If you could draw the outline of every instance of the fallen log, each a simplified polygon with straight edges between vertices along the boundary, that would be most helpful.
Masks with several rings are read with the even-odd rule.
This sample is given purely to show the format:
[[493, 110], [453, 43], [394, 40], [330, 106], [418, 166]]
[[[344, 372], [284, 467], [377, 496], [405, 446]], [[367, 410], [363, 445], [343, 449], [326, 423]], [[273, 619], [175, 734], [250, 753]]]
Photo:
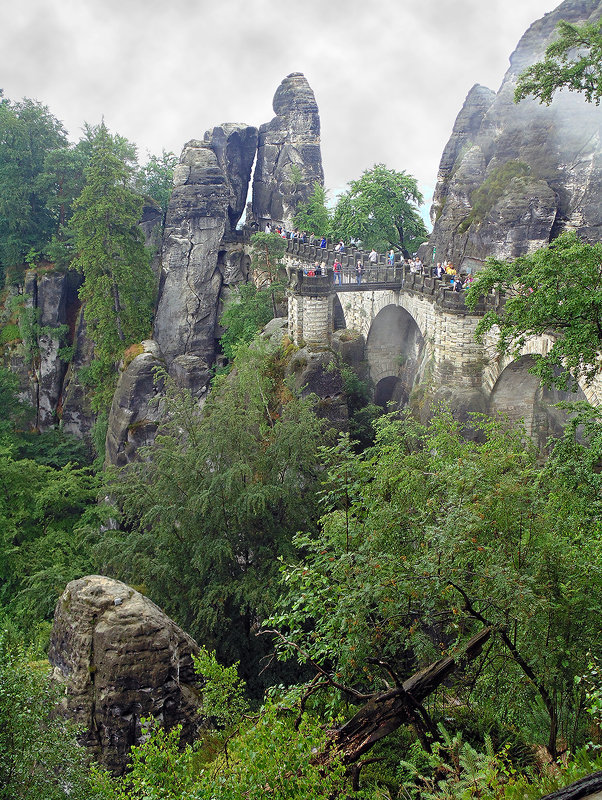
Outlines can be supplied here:
[[565, 787], [545, 796], [540, 800], [580, 800], [580, 798], [586, 798], [594, 794], [602, 791], [602, 771], [598, 771], [587, 776]]
[[326, 764], [335, 752], [340, 755], [344, 764], [353, 764], [378, 741], [393, 732], [403, 724], [422, 725], [428, 720], [421, 703], [456, 670], [460, 664], [470, 661], [478, 655], [493, 631], [493, 627], [487, 627], [471, 638], [460, 655], [443, 658], [416, 673], [400, 685], [386, 691], [373, 695], [352, 718], [336, 729], [329, 731], [329, 743], [326, 750], [317, 758], [320, 763]]

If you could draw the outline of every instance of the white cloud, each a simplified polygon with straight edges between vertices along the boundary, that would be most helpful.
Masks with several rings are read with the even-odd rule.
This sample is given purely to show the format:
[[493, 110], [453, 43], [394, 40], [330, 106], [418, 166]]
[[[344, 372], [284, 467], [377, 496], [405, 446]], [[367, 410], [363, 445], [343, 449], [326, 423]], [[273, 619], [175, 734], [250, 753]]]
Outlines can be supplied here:
[[138, 144], [141, 154], [168, 149], [178, 153], [187, 140], [200, 137], [206, 129], [227, 120], [258, 125], [272, 118], [271, 97], [283, 77], [293, 71], [303, 71], [316, 94], [322, 121], [323, 157], [327, 186], [340, 187], [377, 161], [416, 175], [426, 195], [434, 184], [439, 158], [465, 96], [475, 82], [498, 89], [510, 55], [527, 26], [557, 5], [553, 0], [371, 0], [222, 0], [218, 3], [201, 0], [22, 0], [18, 4], [1, 4], [0, 17], [3, 45], [0, 54], [0, 85], [12, 100], [26, 96], [41, 100], [65, 124], [73, 139], [78, 139], [83, 122], [97, 123], [103, 115], [109, 127]]

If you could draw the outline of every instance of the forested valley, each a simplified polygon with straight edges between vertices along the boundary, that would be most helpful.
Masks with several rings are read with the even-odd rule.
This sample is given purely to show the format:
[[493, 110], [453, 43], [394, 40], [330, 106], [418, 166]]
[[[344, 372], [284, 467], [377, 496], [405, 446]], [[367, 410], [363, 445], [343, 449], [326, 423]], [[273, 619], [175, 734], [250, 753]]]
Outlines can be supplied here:
[[[564, 434], [540, 449], [508, 419], [474, 414], [466, 424], [441, 405], [430, 416], [373, 406], [367, 381], [333, 358], [348, 400], [349, 430], [341, 433], [321, 412], [320, 400], [294, 386], [295, 344], [259, 334], [282, 299], [282, 284], [244, 285], [223, 313], [222, 361], [203, 405], [159, 370], [164, 411], [156, 439], [125, 468], [103, 466], [107, 416], [117, 378], [150, 332], [158, 284], [139, 224], [145, 205], [166, 212], [176, 158], [166, 151], [139, 167], [134, 145], [100, 125], [86, 127], [80, 143], [70, 145], [60, 123], [39, 102], [0, 100], [0, 264], [2, 271], [0, 410], [0, 799], [65, 798], [108, 800], [227, 798], [536, 798], [602, 768], [602, 530], [602, 418], [586, 403], [571, 404]], [[182, 745], [178, 727], [167, 730], [151, 719], [124, 775], [113, 776], [91, 761], [77, 740], [81, 734], [60, 712], [60, 690], [50, 681], [47, 654], [55, 604], [69, 581], [94, 573], [121, 580], [155, 602], [201, 646], [195, 662], [201, 685], [203, 729], [194, 743]], [[48, 333], [28, 305], [24, 284], [31, 273], [75, 272], [95, 357], [79, 376], [97, 420], [88, 441], [56, 429], [39, 432], [14, 365], [40, 371], [40, 343]], [[499, 277], [500, 263], [484, 274], [480, 288], [521, 280], [521, 273]], [[65, 364], [72, 358], [72, 331], [61, 331]], [[577, 370], [582, 329], [569, 340]], [[524, 269], [544, 269], [537, 259], [525, 260]], [[587, 245], [596, 270], [600, 252]], [[260, 234], [255, 259], [268, 246]]]

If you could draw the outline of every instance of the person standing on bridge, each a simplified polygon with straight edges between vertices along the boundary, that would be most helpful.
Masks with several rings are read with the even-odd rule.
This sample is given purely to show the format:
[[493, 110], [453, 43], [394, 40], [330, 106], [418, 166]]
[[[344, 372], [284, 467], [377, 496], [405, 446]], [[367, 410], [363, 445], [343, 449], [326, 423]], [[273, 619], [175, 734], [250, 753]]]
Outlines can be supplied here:
[[333, 265], [334, 280], [335, 284], [342, 285], [341, 274], [341, 264], [336, 258]]
[[363, 267], [362, 262], [359, 258], [356, 263], [356, 274], [357, 284], [360, 285], [361, 283], [362, 269]]
[[388, 255], [388, 265], [390, 266], [394, 266], [395, 256], [394, 250], [392, 249], [391, 249]]
[[369, 259], [370, 269], [369, 273], [371, 276], [372, 272], [372, 269], [377, 266], [378, 260], [378, 254], [374, 248], [373, 247], [369, 255]]

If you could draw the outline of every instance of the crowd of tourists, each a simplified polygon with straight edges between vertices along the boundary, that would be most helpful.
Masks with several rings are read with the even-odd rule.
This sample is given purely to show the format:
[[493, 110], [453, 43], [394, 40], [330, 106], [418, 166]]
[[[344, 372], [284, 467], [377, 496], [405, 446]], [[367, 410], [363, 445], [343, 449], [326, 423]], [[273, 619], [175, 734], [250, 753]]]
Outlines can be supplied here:
[[[454, 292], [461, 292], [472, 280], [471, 275], [461, 275], [450, 261], [439, 262], [435, 265], [429, 266], [424, 265], [420, 258], [416, 256], [408, 259], [398, 258], [392, 249], [386, 254], [385, 267], [401, 267], [401, 281], [402, 287], [406, 276], [417, 274], [447, 282]], [[364, 281], [371, 281], [377, 268], [384, 266], [380, 262], [380, 257], [375, 248], [371, 250], [368, 257], [368, 265], [364, 264], [363, 259], [357, 259], [353, 267], [349, 266], [344, 268], [338, 256], [346, 250], [343, 242], [339, 242], [334, 248], [335, 256], [332, 268], [335, 286], [353, 282], [360, 284]], [[327, 275], [327, 260], [316, 260], [313, 265], [304, 265], [304, 274], [309, 277]]]
[[[448, 282], [451, 289], [456, 292], [462, 291], [472, 280], [471, 275], [460, 275], [451, 262], [446, 260], [431, 266], [425, 266], [418, 256], [404, 259], [392, 249], [385, 254], [385, 266], [390, 267], [402, 267], [401, 276], [402, 287], [407, 274], [418, 274]], [[334, 246], [335, 257], [333, 265], [334, 284], [340, 285], [354, 281], [358, 284], [372, 277], [373, 271], [381, 263], [379, 253], [373, 248], [368, 255], [368, 265], [364, 265], [362, 258], [357, 260], [354, 267], [344, 269], [339, 258], [345, 251], [345, 243], [340, 239]], [[274, 233], [285, 239], [299, 241], [300, 243], [314, 245], [322, 250], [328, 249], [328, 240], [323, 236], [316, 236], [305, 231], [289, 230], [282, 226], [267, 222], [264, 229], [266, 233]], [[317, 259], [313, 265], [303, 266], [304, 275], [310, 277], [327, 275], [327, 263], [325, 259]]]

